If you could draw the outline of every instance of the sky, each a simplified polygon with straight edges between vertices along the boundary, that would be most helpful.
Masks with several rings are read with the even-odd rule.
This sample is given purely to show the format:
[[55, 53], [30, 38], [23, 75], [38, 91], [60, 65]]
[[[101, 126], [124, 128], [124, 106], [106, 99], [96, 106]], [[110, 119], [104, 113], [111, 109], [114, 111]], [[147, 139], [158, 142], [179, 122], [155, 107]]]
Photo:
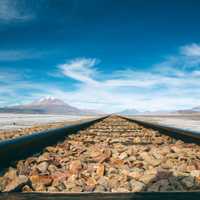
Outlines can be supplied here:
[[73, 106], [88, 109], [94, 109], [106, 112], [116, 112], [126, 109], [135, 109], [142, 111], [185, 109], [200, 105], [200, 0], [175, 0], [171, 1], [155, 0], [69, 0], [0, 0], [0, 106], [5, 106], [26, 103], [48, 96], [56, 97]]

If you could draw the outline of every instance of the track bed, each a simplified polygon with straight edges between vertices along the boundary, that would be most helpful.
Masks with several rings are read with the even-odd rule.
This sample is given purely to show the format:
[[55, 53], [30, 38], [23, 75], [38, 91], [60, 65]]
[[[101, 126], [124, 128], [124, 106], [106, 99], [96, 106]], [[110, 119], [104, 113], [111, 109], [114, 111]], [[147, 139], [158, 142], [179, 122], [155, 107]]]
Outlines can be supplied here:
[[68, 192], [72, 193], [77, 192], [135, 192], [152, 191], [157, 192], [180, 191], [200, 191], [200, 146], [192, 143], [187, 143], [159, 133], [158, 131], [144, 127], [121, 117], [117, 116], [112, 116], [92, 125], [86, 129], [78, 131], [77, 133], [69, 136], [62, 142], [54, 146], [50, 146], [45, 148], [42, 153], [19, 161], [11, 167], [3, 172], [0, 178], [0, 191], [7, 192], [17, 191], [22, 192]]

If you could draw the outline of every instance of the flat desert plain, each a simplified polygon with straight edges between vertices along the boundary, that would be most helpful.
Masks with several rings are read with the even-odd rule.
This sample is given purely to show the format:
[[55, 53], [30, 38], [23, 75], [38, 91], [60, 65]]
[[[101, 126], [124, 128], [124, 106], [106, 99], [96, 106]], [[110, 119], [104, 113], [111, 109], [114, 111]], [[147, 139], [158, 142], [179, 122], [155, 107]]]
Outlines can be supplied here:
[[77, 120], [91, 118], [90, 116], [81, 116], [63, 115], [56, 115], [38, 114], [15, 114], [1, 113], [0, 116], [0, 131], [11, 130], [16, 130], [18, 129], [31, 127], [37, 125], [41, 125], [53, 123], [62, 122], [69, 122]]
[[169, 115], [161, 116], [163, 115], [157, 116], [129, 116], [129, 117], [140, 120], [150, 122], [159, 124], [168, 126], [173, 127], [179, 128], [187, 130], [195, 131], [200, 133], [200, 114], [193, 114], [189, 115], [189, 114], [187, 115]]

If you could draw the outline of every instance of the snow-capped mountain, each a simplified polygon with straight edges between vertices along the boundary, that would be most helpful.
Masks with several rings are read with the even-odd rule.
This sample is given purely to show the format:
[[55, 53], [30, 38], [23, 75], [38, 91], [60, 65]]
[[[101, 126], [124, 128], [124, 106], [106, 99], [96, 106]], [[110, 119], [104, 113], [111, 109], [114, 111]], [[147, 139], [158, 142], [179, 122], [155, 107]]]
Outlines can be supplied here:
[[51, 97], [45, 97], [38, 100], [36, 100], [28, 104], [14, 106], [8, 107], [0, 108], [0, 112], [4, 112], [23, 113], [27, 113], [46, 114], [58, 114], [77, 115], [89, 115], [98, 114], [96, 111], [80, 109], [69, 105], [63, 101], [57, 98]]
[[63, 101], [59, 99], [52, 97], [45, 97], [43, 98], [42, 98], [38, 100], [32, 102], [31, 104], [34, 105], [38, 106], [43, 105], [65, 105], [67, 104]]

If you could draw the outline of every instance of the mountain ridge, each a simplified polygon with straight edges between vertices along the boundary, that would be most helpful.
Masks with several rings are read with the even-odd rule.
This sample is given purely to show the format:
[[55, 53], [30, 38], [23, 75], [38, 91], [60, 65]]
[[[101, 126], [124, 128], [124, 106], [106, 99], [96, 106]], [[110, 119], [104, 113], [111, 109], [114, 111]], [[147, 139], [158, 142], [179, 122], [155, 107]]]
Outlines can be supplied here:
[[3, 113], [14, 113], [33, 114], [59, 114], [78, 115], [96, 115], [101, 114], [96, 111], [91, 110], [87, 109], [80, 109], [70, 105], [61, 100], [57, 98], [51, 97], [45, 97], [27, 104], [25, 104], [13, 106], [4, 107], [0, 108], [0, 112]]

